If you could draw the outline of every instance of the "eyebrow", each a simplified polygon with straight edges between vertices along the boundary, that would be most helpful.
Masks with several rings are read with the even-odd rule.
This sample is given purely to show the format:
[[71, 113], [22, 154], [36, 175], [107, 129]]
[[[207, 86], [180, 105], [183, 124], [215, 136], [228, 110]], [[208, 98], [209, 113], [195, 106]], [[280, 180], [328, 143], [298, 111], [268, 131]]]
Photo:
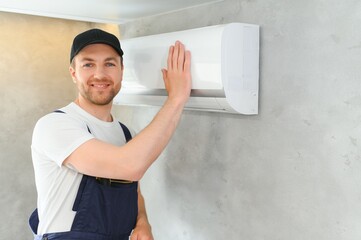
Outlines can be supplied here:
[[[82, 62], [87, 61], [95, 61], [93, 58], [85, 57], [79, 60]], [[104, 62], [111, 61], [117, 61], [116, 57], [109, 57], [105, 59]]]
[[115, 57], [109, 57], [104, 60], [106, 61], [117, 61], [117, 58]]
[[83, 58], [79, 60], [82, 62], [87, 61], [96, 61], [94, 59], [86, 57]]

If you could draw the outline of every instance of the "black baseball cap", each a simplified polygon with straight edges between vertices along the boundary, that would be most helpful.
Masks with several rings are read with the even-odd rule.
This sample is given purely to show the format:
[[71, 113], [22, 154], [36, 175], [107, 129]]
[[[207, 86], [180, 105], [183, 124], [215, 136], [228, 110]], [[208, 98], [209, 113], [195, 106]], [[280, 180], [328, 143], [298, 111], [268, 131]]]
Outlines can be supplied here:
[[70, 63], [76, 55], [85, 47], [91, 44], [100, 43], [106, 44], [114, 48], [114, 49], [121, 57], [123, 56], [123, 52], [120, 45], [119, 39], [114, 35], [99, 29], [91, 29], [77, 35], [74, 39], [73, 42], [71, 49], [70, 58]]

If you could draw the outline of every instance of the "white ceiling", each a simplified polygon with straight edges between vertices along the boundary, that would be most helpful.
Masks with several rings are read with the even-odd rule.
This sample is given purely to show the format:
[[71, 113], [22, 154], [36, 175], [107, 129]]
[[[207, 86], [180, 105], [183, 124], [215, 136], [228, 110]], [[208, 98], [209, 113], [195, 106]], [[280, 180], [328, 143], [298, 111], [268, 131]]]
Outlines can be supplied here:
[[60, 0], [56, 1], [32, 0], [0, 0], [0, 11], [19, 13], [41, 16], [52, 17], [75, 20], [104, 23], [122, 23], [143, 17], [155, 15], [206, 4], [223, 1], [224, 0]]

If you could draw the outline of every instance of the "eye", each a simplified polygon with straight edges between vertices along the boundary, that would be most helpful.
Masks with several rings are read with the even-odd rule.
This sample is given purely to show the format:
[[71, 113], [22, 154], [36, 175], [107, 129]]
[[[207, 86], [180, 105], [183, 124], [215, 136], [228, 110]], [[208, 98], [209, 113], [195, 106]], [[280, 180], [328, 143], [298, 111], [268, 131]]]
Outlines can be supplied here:
[[82, 65], [84, 68], [89, 68], [93, 66], [93, 64], [91, 63], [86, 63]]
[[111, 62], [107, 62], [105, 65], [108, 67], [110, 67], [117, 66], [115, 64]]

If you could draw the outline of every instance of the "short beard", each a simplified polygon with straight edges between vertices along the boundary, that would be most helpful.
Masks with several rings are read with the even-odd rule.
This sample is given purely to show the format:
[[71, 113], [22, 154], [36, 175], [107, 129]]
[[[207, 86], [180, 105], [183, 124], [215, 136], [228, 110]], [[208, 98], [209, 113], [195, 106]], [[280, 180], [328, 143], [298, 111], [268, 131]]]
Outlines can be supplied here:
[[96, 105], [101, 105], [101, 106], [110, 104], [115, 96], [114, 90], [112, 90], [109, 95], [103, 97], [101, 96], [97, 98], [96, 98], [91, 94], [85, 94], [87, 95], [82, 97], [85, 97], [92, 103]]
[[109, 93], [109, 94], [103, 96], [103, 94], [99, 94], [99, 93], [94, 96], [92, 92], [86, 91], [80, 91], [80, 93], [84, 99], [87, 99], [91, 104], [102, 106], [110, 104], [113, 100], [117, 93], [113, 88]]

